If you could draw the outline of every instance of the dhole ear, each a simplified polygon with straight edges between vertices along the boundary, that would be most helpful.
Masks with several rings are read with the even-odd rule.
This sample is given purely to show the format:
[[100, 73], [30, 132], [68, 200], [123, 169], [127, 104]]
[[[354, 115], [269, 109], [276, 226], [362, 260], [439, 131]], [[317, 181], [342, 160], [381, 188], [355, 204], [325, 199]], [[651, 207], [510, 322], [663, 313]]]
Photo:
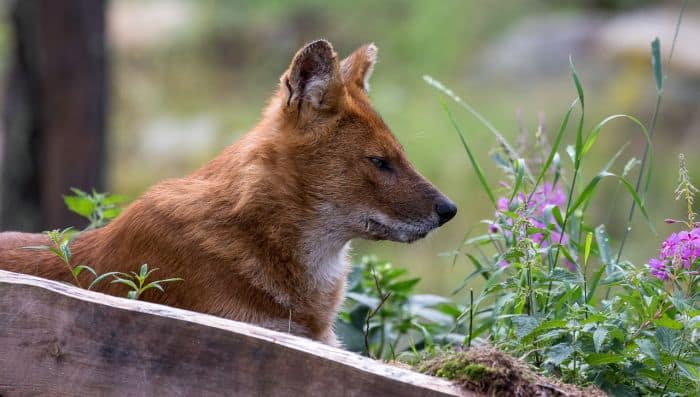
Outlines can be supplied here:
[[282, 77], [282, 89], [287, 91], [287, 106], [301, 109], [302, 103], [307, 103], [317, 110], [330, 110], [336, 105], [343, 88], [342, 80], [340, 76], [339, 66], [336, 54], [331, 44], [325, 40], [318, 40], [308, 44], [297, 52], [292, 61], [289, 68]]
[[370, 78], [377, 60], [377, 55], [378, 49], [372, 42], [359, 48], [346, 58], [342, 60], [340, 68], [343, 80], [347, 85], [353, 84], [367, 92], [369, 91], [369, 78]]

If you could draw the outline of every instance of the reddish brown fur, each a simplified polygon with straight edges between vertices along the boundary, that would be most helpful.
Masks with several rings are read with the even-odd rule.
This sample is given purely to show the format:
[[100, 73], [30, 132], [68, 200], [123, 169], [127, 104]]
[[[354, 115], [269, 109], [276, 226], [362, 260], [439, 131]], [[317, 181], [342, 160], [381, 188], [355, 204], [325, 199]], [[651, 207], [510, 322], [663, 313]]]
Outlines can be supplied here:
[[[436, 203], [450, 202], [412, 168], [398, 142], [368, 102], [365, 83], [377, 56], [373, 45], [360, 48], [340, 64], [328, 41], [316, 41], [300, 50], [282, 77], [279, 91], [273, 96], [257, 126], [223, 153], [187, 177], [163, 181], [148, 190], [107, 227], [82, 233], [72, 242], [73, 264], [88, 264], [99, 273], [136, 270], [143, 262], [160, 269], [155, 278], [182, 277], [185, 282], [168, 285], [166, 293], [150, 291], [143, 297], [147, 300], [234, 319], [335, 343], [332, 325], [344, 294], [347, 265], [344, 247], [351, 238], [387, 239], [410, 242], [421, 237], [446, 220], [435, 214]], [[27, 250], [20, 247], [48, 243], [42, 234], [0, 233], [0, 268], [68, 282], [72, 281], [68, 269], [48, 252]], [[103, 283], [96, 289], [107, 293], [124, 296], [124, 285]], [[391, 168], [385, 168], [369, 157], [382, 157]]]

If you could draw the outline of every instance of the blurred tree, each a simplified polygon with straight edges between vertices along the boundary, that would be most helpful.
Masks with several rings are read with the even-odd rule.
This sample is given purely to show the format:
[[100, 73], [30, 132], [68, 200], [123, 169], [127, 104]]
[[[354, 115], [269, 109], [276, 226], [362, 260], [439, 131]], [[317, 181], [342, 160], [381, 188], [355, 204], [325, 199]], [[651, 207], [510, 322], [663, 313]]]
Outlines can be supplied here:
[[80, 220], [66, 210], [61, 198], [72, 187], [87, 189], [103, 187], [107, 76], [105, 38], [105, 0], [16, 0], [10, 4], [10, 15], [14, 33], [14, 52], [7, 79], [3, 120], [5, 136], [0, 194], [0, 229], [11, 230], [36, 231], [81, 224]]

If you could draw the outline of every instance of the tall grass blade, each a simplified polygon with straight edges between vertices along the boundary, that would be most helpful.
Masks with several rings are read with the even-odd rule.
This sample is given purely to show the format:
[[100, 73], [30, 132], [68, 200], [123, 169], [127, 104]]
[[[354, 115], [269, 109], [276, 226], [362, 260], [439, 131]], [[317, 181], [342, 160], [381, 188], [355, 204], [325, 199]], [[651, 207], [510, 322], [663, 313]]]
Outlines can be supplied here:
[[[501, 142], [508, 153], [513, 158], [517, 158], [521, 157], [508, 142], [500, 131], [493, 126], [489, 121], [474, 108], [439, 81], [428, 75], [424, 75], [423, 78], [425, 82], [444, 94], [449, 97], [479, 120], [485, 127], [495, 135], [497, 139]], [[534, 182], [534, 178], [528, 168], [526, 168], [525, 173], [532, 182]]]
[[441, 104], [449, 119], [453, 127], [457, 133], [473, 167], [481, 184], [484, 191], [485, 191], [494, 207], [496, 206], [496, 200], [494, 195], [487, 182], [482, 169], [477, 160], [474, 156], [467, 142], [461, 129], [454, 118], [452, 113], [445, 103], [441, 101]]

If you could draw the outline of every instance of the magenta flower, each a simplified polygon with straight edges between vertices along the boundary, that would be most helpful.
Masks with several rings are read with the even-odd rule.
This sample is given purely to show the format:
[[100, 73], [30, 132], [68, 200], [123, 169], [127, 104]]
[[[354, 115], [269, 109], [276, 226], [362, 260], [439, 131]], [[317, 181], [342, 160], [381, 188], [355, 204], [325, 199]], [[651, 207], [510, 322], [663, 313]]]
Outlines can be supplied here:
[[683, 231], [671, 234], [662, 244], [660, 251], [659, 257], [650, 259], [648, 263], [650, 274], [660, 279], [665, 280], [676, 270], [697, 271], [697, 269], [692, 269], [700, 255], [700, 228], [695, 228], [690, 231]]

